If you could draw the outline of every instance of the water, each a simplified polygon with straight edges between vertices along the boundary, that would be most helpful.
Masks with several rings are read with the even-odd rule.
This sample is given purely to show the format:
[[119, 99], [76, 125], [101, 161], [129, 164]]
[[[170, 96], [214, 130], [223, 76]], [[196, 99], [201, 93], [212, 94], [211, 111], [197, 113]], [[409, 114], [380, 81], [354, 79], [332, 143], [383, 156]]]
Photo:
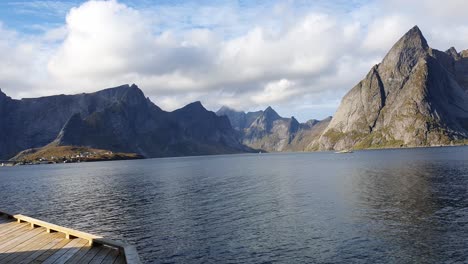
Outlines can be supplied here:
[[0, 168], [0, 209], [17, 212], [48, 221], [135, 244], [144, 262], [151, 263], [439, 263], [468, 262], [468, 147], [371, 151], [362, 151], [351, 154], [317, 153], [297, 153], [233, 155], [72, 164], [49, 165]]

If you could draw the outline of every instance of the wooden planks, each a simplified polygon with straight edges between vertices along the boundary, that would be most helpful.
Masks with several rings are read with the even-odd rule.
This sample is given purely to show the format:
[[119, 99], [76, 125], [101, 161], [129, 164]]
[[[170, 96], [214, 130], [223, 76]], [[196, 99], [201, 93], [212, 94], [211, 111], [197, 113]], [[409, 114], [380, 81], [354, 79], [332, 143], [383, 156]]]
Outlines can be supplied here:
[[[56, 226], [42, 221], [27, 217], [19, 217], [6, 215], [11, 217], [3, 217], [0, 211], [0, 263], [25, 263], [62, 264], [87, 263], [94, 264], [117, 263], [140, 263], [138, 255], [134, 247], [97, 236], [66, 228]], [[137, 261], [128, 261], [124, 251], [129, 250], [129, 257]], [[97, 239], [94, 243], [90, 243], [90, 239]]]

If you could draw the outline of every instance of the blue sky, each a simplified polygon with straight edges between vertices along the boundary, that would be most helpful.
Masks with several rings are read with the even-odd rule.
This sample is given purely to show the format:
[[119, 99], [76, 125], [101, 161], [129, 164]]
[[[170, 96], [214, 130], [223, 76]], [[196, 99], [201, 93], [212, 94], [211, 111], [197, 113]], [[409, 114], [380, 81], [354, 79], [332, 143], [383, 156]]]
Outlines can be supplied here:
[[468, 47], [468, 24], [464, 10], [468, 10], [468, 1], [460, 0], [443, 1], [426, 0], [422, 6], [419, 0], [323, 0], [313, 1], [297, 0], [227, 1], [121, 0], [99, 1], [41, 1], [8, 0], [0, 2], [0, 60], [7, 66], [0, 68], [0, 88], [13, 98], [33, 97], [55, 94], [89, 92], [126, 83], [136, 83], [152, 101], [167, 110], [172, 110], [199, 99], [208, 109], [215, 110], [224, 105], [243, 110], [263, 109], [270, 105], [284, 116], [295, 116], [301, 121], [333, 115], [343, 95], [362, 79], [372, 66], [379, 62], [400, 36], [415, 25], [419, 25], [431, 46], [443, 50], [453, 45], [460, 50]]
[[[35, 34], [40, 33], [45, 29], [56, 27], [65, 23], [66, 15], [71, 8], [77, 7], [86, 2], [82, 0], [68, 0], [56, 1], [50, 0], [46, 1], [42, 0], [6, 0], [0, 2], [0, 20], [5, 26], [27, 34]], [[251, 1], [247, 0], [229, 1], [219, 1], [207, 0], [203, 1], [163, 0], [121, 0], [119, 2], [136, 9], [148, 10], [149, 9], [186, 7], [195, 6], [230, 6], [240, 10], [263, 9], [267, 9], [279, 2], [272, 0], [263, 0]], [[298, 12], [302, 10], [336, 10], [340, 12], [349, 12], [369, 2], [362, 0], [337, 0], [333, 1], [321, 0], [311, 1], [303, 0], [301, 1], [294, 1], [293, 6]], [[179, 18], [188, 27], [199, 27], [203, 26], [192, 22], [189, 15]]]

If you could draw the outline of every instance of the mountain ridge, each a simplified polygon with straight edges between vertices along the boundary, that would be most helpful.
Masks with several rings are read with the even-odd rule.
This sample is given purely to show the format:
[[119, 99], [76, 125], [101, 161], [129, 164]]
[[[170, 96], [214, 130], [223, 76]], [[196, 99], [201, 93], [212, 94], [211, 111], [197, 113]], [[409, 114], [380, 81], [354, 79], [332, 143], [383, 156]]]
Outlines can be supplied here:
[[[0, 95], [3, 102], [0, 107], [0, 124], [5, 128], [0, 131], [0, 159], [7, 159], [26, 149], [39, 148], [51, 144], [58, 146], [73, 145], [90, 147], [114, 151], [138, 153], [147, 157], [155, 157], [233, 153], [248, 152], [253, 151], [240, 143], [236, 132], [225, 118], [219, 117], [212, 112], [207, 110], [198, 102], [188, 105], [180, 111], [166, 112], [151, 102], [137, 86], [127, 84], [87, 94], [65, 95], [59, 95], [36, 98], [12, 99], [6, 96]], [[191, 112], [191, 118], [185, 118], [183, 112]], [[20, 130], [24, 133], [14, 133]]]
[[[264, 110], [253, 112], [245, 112], [235, 110], [226, 106], [222, 106], [216, 113], [218, 115], [225, 116], [230, 119], [233, 126], [239, 133], [243, 143], [251, 148], [258, 149], [269, 152], [292, 151], [307, 151], [311, 150], [309, 144], [304, 139], [308, 139], [322, 131], [330, 121], [331, 117], [325, 119], [321, 121], [313, 119], [301, 124], [293, 117], [287, 118], [280, 116], [270, 105]], [[318, 123], [320, 126], [315, 127]]]
[[335, 149], [387, 147], [402, 147], [444, 145], [451, 144], [468, 136], [466, 121], [468, 117], [468, 96], [456, 79], [447, 67], [455, 62], [453, 58], [446, 53], [430, 48], [420, 29], [416, 25], [397, 41], [381, 62], [373, 67], [362, 81], [350, 90], [343, 98], [332, 120], [318, 141], [317, 149], [324, 150]]

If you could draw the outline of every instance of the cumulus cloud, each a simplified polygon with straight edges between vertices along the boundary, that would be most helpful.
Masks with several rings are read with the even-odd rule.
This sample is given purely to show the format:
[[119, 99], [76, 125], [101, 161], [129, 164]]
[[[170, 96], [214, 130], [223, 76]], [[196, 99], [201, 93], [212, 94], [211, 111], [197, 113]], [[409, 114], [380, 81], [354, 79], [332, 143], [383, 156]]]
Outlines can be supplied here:
[[89, 1], [70, 9], [66, 17], [66, 23], [33, 37], [0, 26], [0, 59], [9, 66], [0, 69], [0, 87], [13, 97], [18, 97], [67, 93], [88, 92], [125, 83], [137, 83], [155, 103], [170, 111], [192, 101], [200, 100], [210, 109], [214, 110], [224, 104], [240, 109], [253, 110], [272, 105], [287, 116], [296, 115], [301, 120], [324, 117], [333, 113], [341, 97], [361, 79], [374, 64], [378, 63], [395, 41], [414, 24], [419, 24], [431, 45], [437, 48], [447, 48], [452, 45], [460, 49], [468, 46], [468, 22], [463, 21], [461, 13], [468, 3], [456, 0], [443, 3], [433, 0], [425, 1], [424, 6], [417, 1], [386, 0], [357, 5], [347, 5], [343, 2], [330, 8], [319, 8], [293, 2], [281, 2], [268, 6], [250, 6], [246, 9], [231, 5], [199, 6], [190, 3], [174, 6], [152, 6], [141, 8], [112, 0], [108, 1]]

